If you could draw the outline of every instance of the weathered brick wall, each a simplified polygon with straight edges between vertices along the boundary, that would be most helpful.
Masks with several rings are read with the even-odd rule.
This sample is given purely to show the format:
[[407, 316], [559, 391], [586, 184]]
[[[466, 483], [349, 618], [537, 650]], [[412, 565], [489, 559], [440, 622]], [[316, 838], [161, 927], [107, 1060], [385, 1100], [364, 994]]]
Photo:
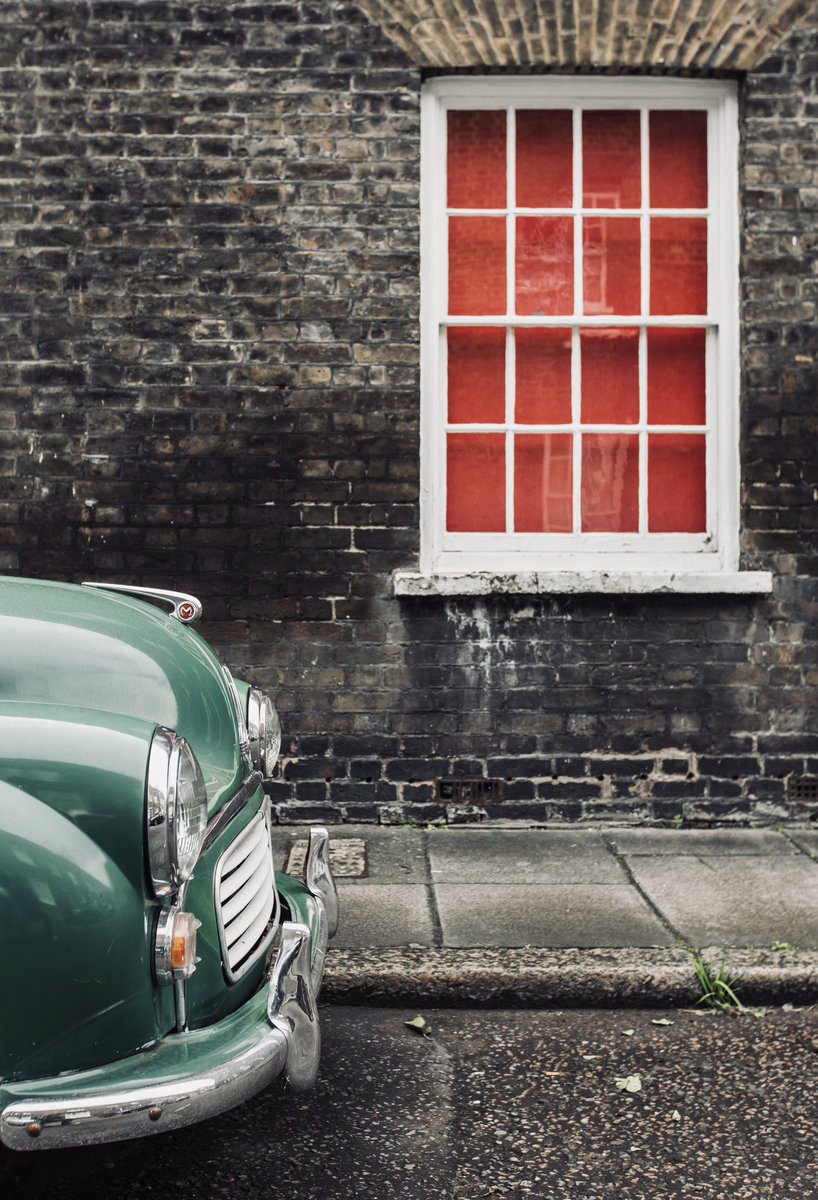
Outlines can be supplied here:
[[[817, 773], [815, 544], [818, 449], [815, 412], [816, 75], [818, 36], [801, 30], [745, 86], [744, 563], [776, 571], [773, 599], [650, 596], [395, 600], [390, 572], [415, 563], [418, 543], [418, 71], [354, 6], [338, 3], [2, 2], [0, 178], [3, 359], [0, 363], [0, 568], [13, 573], [174, 585], [201, 594], [207, 612], [202, 628], [237, 669], [276, 691], [286, 731], [282, 776], [272, 788], [281, 818], [433, 819], [448, 811], [434, 781], [481, 777], [503, 781], [504, 798], [475, 798], [473, 813], [541, 819], [778, 820], [812, 810], [787, 798], [787, 779]], [[452, 820], [470, 812], [453, 803]]]

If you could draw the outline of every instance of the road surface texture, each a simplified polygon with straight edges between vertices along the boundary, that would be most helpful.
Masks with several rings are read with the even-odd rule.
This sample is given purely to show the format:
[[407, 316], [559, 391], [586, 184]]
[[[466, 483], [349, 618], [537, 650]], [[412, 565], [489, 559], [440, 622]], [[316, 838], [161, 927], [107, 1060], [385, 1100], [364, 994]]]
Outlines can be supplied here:
[[812, 1008], [737, 1016], [683, 1010], [567, 1011], [427, 1011], [433, 1034], [425, 1038], [404, 1024], [416, 1011], [354, 1007], [323, 1008], [324, 1052], [321, 1077], [315, 1091], [297, 1098], [276, 1086], [243, 1107], [204, 1125], [136, 1142], [57, 1153], [1, 1155], [0, 1194], [5, 1200], [99, 1200], [183, 1196], [198, 1200], [480, 1200], [485, 1197], [567, 1200], [818, 1200], [818, 1021]]

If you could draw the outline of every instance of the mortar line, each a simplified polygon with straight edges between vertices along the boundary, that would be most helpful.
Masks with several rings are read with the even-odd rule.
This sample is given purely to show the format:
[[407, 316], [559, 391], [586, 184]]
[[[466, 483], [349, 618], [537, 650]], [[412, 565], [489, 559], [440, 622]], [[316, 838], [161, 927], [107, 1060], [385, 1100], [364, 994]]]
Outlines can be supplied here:
[[607, 849], [621, 866], [630, 884], [659, 920], [663, 927], [683, 946], [689, 945], [688, 941], [674, 925], [669, 920], [645, 890], [638, 882], [625, 857], [618, 850], [614, 844], [611, 836], [601, 830], [603, 841]]

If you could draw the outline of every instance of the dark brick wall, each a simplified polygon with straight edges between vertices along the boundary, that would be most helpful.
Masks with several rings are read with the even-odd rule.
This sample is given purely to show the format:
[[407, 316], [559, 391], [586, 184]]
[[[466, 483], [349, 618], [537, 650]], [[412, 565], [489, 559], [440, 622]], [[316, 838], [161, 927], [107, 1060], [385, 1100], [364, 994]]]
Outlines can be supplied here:
[[[62, 2], [0, 4], [0, 211], [3, 339], [0, 367], [0, 570], [27, 575], [123, 580], [192, 589], [206, 601], [203, 630], [238, 671], [275, 690], [286, 731], [282, 776], [272, 787], [281, 819], [456, 819], [480, 818], [778, 821], [818, 810], [808, 788], [796, 796], [787, 781], [818, 774], [815, 552], [818, 475], [815, 351], [818, 36], [798, 31], [744, 85], [744, 565], [775, 571], [773, 599], [650, 596], [395, 600], [390, 572], [415, 563], [418, 540], [418, 72], [352, 5], [334, 3]], [[502, 780], [503, 796], [440, 797], [434, 781], [478, 777]]]

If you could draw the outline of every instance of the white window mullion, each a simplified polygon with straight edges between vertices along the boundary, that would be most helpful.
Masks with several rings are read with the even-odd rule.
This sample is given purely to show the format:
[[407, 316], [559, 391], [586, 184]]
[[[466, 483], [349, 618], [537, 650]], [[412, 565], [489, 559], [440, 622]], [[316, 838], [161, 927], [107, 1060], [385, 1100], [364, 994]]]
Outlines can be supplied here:
[[648, 447], [647, 412], [647, 329], [641, 328], [639, 335], [638, 361], [639, 395], [639, 531], [642, 535], [648, 531]]
[[[650, 234], [649, 111], [645, 106], [640, 114], [641, 193], [640, 239], [641, 301], [642, 322], [650, 315]], [[648, 532], [648, 482], [647, 387], [647, 331], [643, 323], [639, 333], [638, 368], [639, 390], [639, 530], [642, 535]]]
[[576, 106], [573, 110], [573, 203], [572, 207], [574, 264], [574, 321], [572, 329], [571, 389], [572, 421], [575, 430], [572, 447], [572, 487], [573, 531], [576, 535], [581, 532], [582, 447], [582, 434], [580, 430], [581, 412], [581, 348], [579, 323], [582, 319], [583, 297], [583, 221], [581, 216], [583, 197], [582, 136], [582, 109]]
[[[509, 107], [507, 114], [507, 157], [506, 162], [507, 182], [506, 253], [507, 292], [506, 311], [507, 322], [514, 316], [516, 305], [516, 217], [515, 212], [516, 190], [516, 115], [514, 107]], [[515, 511], [514, 488], [515, 477], [514, 438], [511, 429], [515, 414], [516, 382], [516, 348], [512, 327], [507, 324], [506, 343], [505, 404], [506, 435], [505, 442], [505, 496], [506, 520], [505, 527], [508, 532], [514, 532], [514, 515]]]

